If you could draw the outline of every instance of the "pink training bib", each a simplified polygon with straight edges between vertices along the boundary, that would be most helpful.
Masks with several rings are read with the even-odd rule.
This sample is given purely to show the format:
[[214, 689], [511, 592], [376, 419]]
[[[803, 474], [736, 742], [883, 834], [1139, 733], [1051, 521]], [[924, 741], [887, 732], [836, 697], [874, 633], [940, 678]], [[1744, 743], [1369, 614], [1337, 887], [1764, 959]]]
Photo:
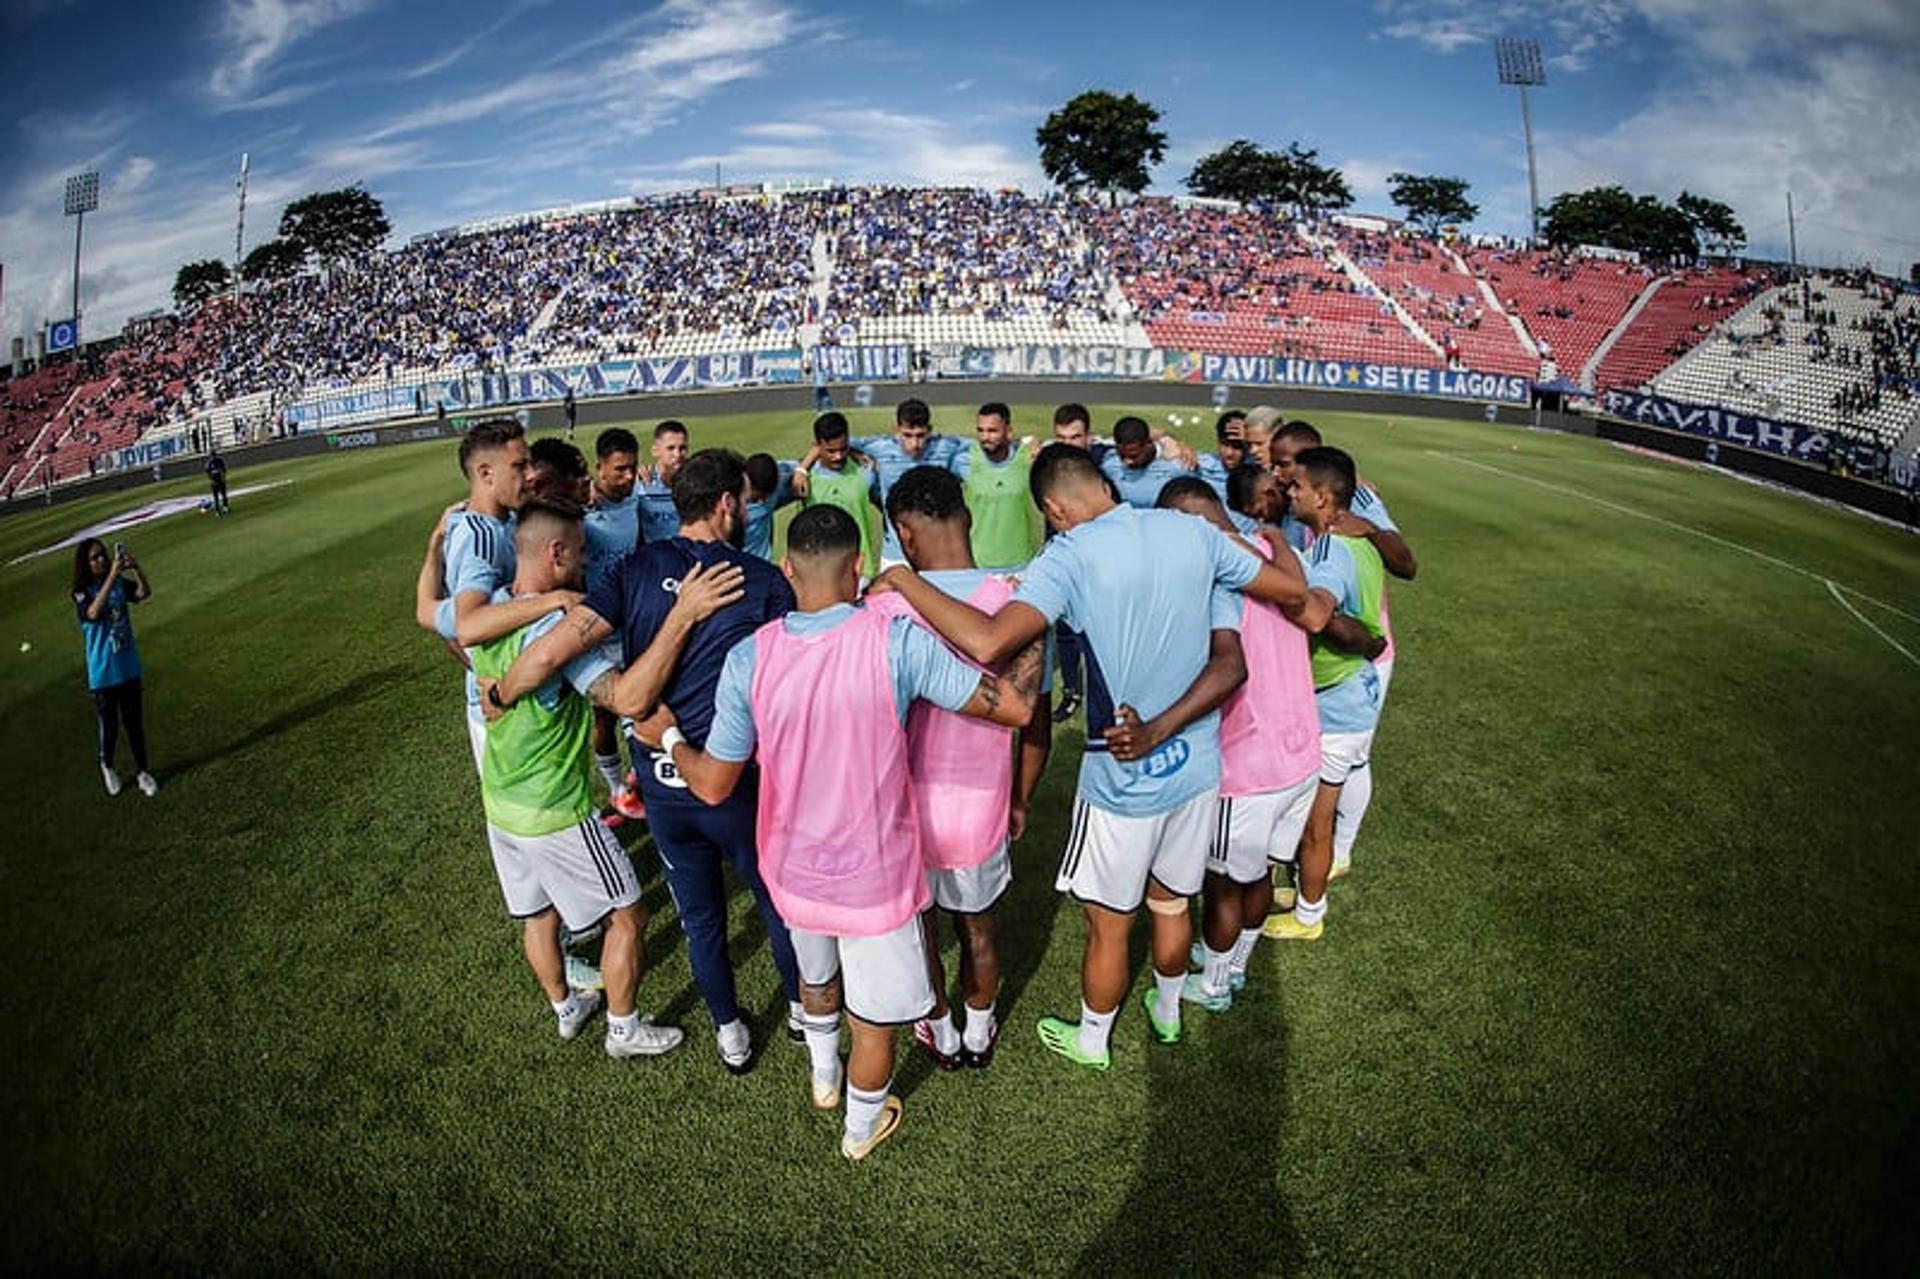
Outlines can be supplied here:
[[[929, 869], [968, 869], [982, 864], [1007, 841], [1009, 809], [1013, 784], [1012, 730], [919, 701], [910, 708], [908, 722], [909, 764], [919, 816], [922, 854]], [[1015, 594], [1005, 577], [986, 576], [966, 602], [992, 616]], [[867, 607], [920, 622], [919, 614], [899, 594], [890, 592], [872, 597]], [[948, 647], [983, 673], [988, 669]]]
[[[1306, 633], [1289, 621], [1276, 607], [1246, 596], [1241, 621], [1241, 639], [1248, 672], [1247, 682], [1222, 705], [1220, 732], [1222, 763], [1221, 796], [1235, 798], [1290, 788], [1315, 772], [1321, 765], [1320, 729]], [[1264, 536], [1256, 534], [1249, 538], [1266, 558], [1273, 559], [1274, 549]]]
[[907, 736], [897, 714], [887, 649], [889, 616], [863, 607], [845, 621], [821, 633], [794, 634], [778, 619], [755, 631], [756, 659], [749, 696], [758, 735], [761, 778], [756, 826], [761, 872], [780, 915], [793, 927], [832, 936], [882, 935], [914, 919], [930, 901], [909, 774]]

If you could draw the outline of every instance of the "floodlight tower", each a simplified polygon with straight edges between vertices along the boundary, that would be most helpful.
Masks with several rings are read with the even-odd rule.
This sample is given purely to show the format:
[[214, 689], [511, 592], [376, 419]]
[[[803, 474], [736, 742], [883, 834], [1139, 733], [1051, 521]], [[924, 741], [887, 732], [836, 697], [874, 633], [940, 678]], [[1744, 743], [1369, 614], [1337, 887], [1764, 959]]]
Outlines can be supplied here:
[[99, 175], [96, 170], [69, 177], [65, 187], [64, 215], [76, 217], [76, 234], [73, 279], [73, 299], [72, 318], [74, 330], [74, 350], [77, 358], [80, 347], [80, 270], [82, 235], [85, 212], [97, 210], [99, 202]]
[[250, 155], [243, 152], [240, 162], [239, 172], [236, 184], [237, 198], [237, 218], [234, 265], [232, 274], [233, 296], [238, 299], [241, 289], [241, 269], [243, 261], [244, 235], [248, 180], [250, 169]]
[[1522, 114], [1529, 178], [1531, 235], [1534, 242], [1539, 240], [1539, 203], [1536, 163], [1530, 112], [1529, 87], [1545, 86], [1546, 78], [1538, 42], [1530, 39], [1499, 38], [1495, 43], [1496, 60], [1500, 84], [1518, 86]]

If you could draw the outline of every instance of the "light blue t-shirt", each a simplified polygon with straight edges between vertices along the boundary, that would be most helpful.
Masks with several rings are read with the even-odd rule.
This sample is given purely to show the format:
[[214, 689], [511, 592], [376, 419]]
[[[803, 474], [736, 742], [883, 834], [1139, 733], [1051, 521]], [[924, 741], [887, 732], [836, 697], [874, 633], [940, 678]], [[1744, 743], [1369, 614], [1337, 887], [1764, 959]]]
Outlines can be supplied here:
[[[932, 570], [920, 574], [924, 580], [947, 595], [967, 603], [988, 576], [1007, 576], [1004, 571], [975, 567], [970, 569]], [[1056, 637], [1054, 629], [1049, 627], [1044, 637], [1045, 648], [1039, 693], [1050, 693], [1052, 686], [1052, 673], [1056, 660]]]
[[[1371, 731], [1377, 724], [1380, 711], [1380, 680], [1373, 662], [1368, 662], [1355, 673], [1331, 687], [1316, 690], [1316, 701], [1323, 733], [1355, 733]], [[1363, 611], [1359, 581], [1351, 550], [1340, 537], [1321, 537], [1314, 540], [1305, 555], [1308, 585], [1324, 589], [1336, 599], [1336, 611], [1358, 617]]]
[[135, 642], [128, 610], [135, 601], [133, 591], [124, 577], [113, 582], [106, 606], [98, 619], [89, 619], [85, 614], [99, 590], [98, 583], [90, 583], [74, 597], [84, 643], [89, 688], [95, 690], [113, 687], [141, 677], [142, 665]]
[[[878, 435], [854, 437], [850, 444], [873, 459], [877, 474], [877, 490], [883, 514], [887, 495], [902, 476], [914, 466], [928, 465], [950, 470], [955, 453], [963, 456], [968, 452], [966, 443], [958, 438], [941, 434], [929, 434], [919, 457], [909, 456], [895, 435]], [[896, 560], [905, 559], [891, 520], [886, 520], [884, 528], [883, 557]]]
[[[450, 519], [444, 538], [443, 554], [448, 596], [435, 611], [436, 630], [446, 640], [457, 642], [454, 599], [463, 592], [480, 591], [493, 603], [496, 593], [511, 583], [518, 570], [514, 539], [517, 522], [511, 515], [504, 521], [475, 511], [462, 511]], [[464, 676], [464, 689], [470, 718], [484, 718], [480, 708], [478, 686], [470, 670]]]
[[[566, 695], [566, 685], [586, 695], [594, 682], [607, 672], [620, 670], [622, 654], [618, 634], [578, 654], [527, 696], [533, 698], [548, 711], [555, 710]], [[524, 628], [519, 648], [522, 652], [563, 621], [564, 611], [556, 609]], [[510, 588], [501, 588], [490, 602], [499, 603], [516, 598]]]
[[611, 564], [636, 546], [639, 539], [639, 496], [631, 492], [626, 499], [618, 503], [601, 500], [586, 510], [584, 523], [586, 538], [589, 584]]
[[764, 499], [748, 502], [745, 509], [746, 525], [742, 547], [748, 553], [769, 561], [773, 559], [772, 549], [774, 516], [780, 508], [797, 500], [791, 484], [792, 476], [797, 468], [795, 463], [781, 460], [778, 465], [778, 479], [774, 492]]
[[1051, 621], [1062, 620], [1083, 636], [1086, 661], [1087, 748], [1079, 777], [1079, 796], [1094, 806], [1124, 816], [1150, 816], [1167, 811], [1218, 787], [1220, 775], [1218, 712], [1204, 716], [1167, 741], [1146, 759], [1124, 764], [1111, 757], [1100, 734], [1114, 723], [1116, 708], [1125, 702], [1145, 721], [1167, 709], [1191, 686], [1206, 664], [1215, 623], [1238, 628], [1238, 611], [1214, 599], [1217, 587], [1236, 591], [1257, 576], [1262, 560], [1208, 522], [1174, 511], [1136, 509], [1121, 505], [1052, 539], [1025, 571], [1015, 596]]
[[[949, 651], [938, 637], [905, 617], [891, 619], [887, 651], [898, 713], [903, 727], [912, 701], [918, 697], [947, 710], [958, 711], [969, 701], [980, 682], [980, 673]], [[728, 762], [743, 762], [750, 758], [757, 743], [757, 729], [753, 721], [750, 693], [757, 652], [756, 636], [741, 640], [729, 653], [716, 687], [713, 719], [704, 748], [711, 757]], [[791, 634], [820, 634], [850, 619], [859, 605], [841, 604], [814, 613], [788, 613], [781, 621]]]
[[658, 479], [642, 477], [636, 481], [634, 496], [637, 502], [640, 542], [650, 542], [669, 539], [678, 534], [681, 521], [673, 500], [671, 485]]
[[1099, 461], [1100, 469], [1115, 486], [1124, 502], [1139, 510], [1153, 509], [1161, 490], [1169, 480], [1191, 473], [1178, 464], [1165, 458], [1153, 457], [1144, 467], [1132, 468], [1123, 465], [1117, 451], [1108, 451]]
[[1386, 505], [1377, 492], [1368, 485], [1359, 483], [1355, 490], [1350, 506], [1353, 513], [1366, 519], [1382, 530], [1398, 532], [1398, 527], [1388, 512]]

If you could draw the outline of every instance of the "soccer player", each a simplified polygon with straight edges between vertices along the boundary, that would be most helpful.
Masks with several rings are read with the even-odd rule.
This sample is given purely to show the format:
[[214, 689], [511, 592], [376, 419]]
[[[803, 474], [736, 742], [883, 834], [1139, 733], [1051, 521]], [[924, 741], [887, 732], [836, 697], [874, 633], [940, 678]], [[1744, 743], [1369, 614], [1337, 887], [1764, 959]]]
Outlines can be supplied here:
[[1080, 1064], [1106, 1069], [1111, 1028], [1128, 983], [1127, 938], [1143, 900], [1153, 916], [1155, 989], [1145, 994], [1150, 1020], [1161, 1042], [1177, 1042], [1192, 932], [1185, 899], [1201, 889], [1220, 775], [1217, 707], [1246, 676], [1235, 632], [1215, 627], [1214, 590], [1237, 589], [1277, 605], [1311, 632], [1325, 625], [1332, 601], [1314, 592], [1284, 563], [1266, 562], [1201, 521], [1167, 511], [1145, 511], [1120, 503], [1090, 456], [1070, 446], [1051, 444], [1033, 462], [1033, 497], [1059, 535], [1048, 542], [1023, 575], [1014, 598], [990, 617], [939, 590], [909, 570], [893, 569], [876, 586], [899, 590], [930, 625], [970, 658], [987, 664], [1007, 659], [1064, 616], [1087, 638], [1088, 747], [1083, 755], [1073, 828], [1055, 886], [1082, 901], [1088, 926], [1080, 1021], [1043, 1018], [1038, 1030], [1044, 1045]]
[[1114, 424], [1112, 449], [1098, 460], [1099, 469], [1116, 488], [1122, 501], [1137, 509], [1145, 510], [1154, 508], [1161, 488], [1170, 480], [1188, 472], [1186, 468], [1159, 455], [1148, 423], [1136, 416], [1124, 416]]
[[[949, 466], [956, 454], [966, 451], [967, 445], [957, 438], [932, 432], [930, 410], [924, 401], [909, 397], [896, 407], [894, 434], [852, 437], [850, 446], [871, 459], [876, 473], [876, 493], [884, 514], [887, 497], [893, 486], [910, 468], [920, 465]], [[884, 525], [880, 567], [906, 562], [892, 520], [888, 517]]]
[[873, 471], [859, 465], [852, 457], [849, 424], [844, 414], [834, 410], [821, 414], [813, 424], [816, 461], [795, 475], [794, 485], [807, 509], [826, 504], [845, 511], [860, 530], [862, 542], [862, 573], [869, 578], [878, 572], [882, 517], [876, 504], [877, 478]]
[[[587, 753], [590, 732], [589, 697], [611, 707], [620, 705], [616, 656], [606, 648], [583, 651], [520, 700], [509, 705], [495, 683], [524, 647], [562, 622], [562, 612], [553, 609], [528, 625], [472, 648], [473, 665], [494, 721], [486, 728], [480, 769], [482, 797], [497, 876], [509, 914], [523, 921], [523, 952], [555, 1014], [562, 1039], [574, 1039], [601, 1004], [597, 992], [572, 990], [566, 982], [559, 932], [562, 926], [577, 933], [605, 924], [601, 967], [609, 1018], [605, 1050], [610, 1057], [651, 1056], [669, 1051], [682, 1041], [681, 1030], [654, 1025], [637, 1012], [635, 997], [643, 963], [641, 941], [646, 921], [637, 877], [623, 848], [607, 834], [593, 815]], [[522, 505], [515, 532], [517, 552], [515, 577], [500, 597], [545, 601], [553, 592], [577, 585], [584, 572], [585, 536], [578, 507], [536, 499]]]
[[[1311, 642], [1311, 661], [1322, 734], [1320, 781], [1299, 851], [1297, 899], [1291, 912], [1272, 916], [1265, 925], [1265, 936], [1278, 940], [1316, 940], [1323, 935], [1327, 884], [1332, 862], [1335, 815], [1342, 787], [1353, 772], [1366, 765], [1381, 703], [1378, 673], [1367, 656], [1345, 651], [1321, 635]], [[1350, 507], [1356, 479], [1352, 458], [1338, 449], [1319, 447], [1302, 450], [1294, 457], [1291, 502], [1295, 515], [1313, 535], [1306, 556], [1308, 582], [1334, 596], [1340, 611], [1360, 620], [1375, 637], [1383, 636], [1378, 617], [1379, 554], [1368, 541], [1332, 535], [1331, 529], [1340, 512]]]
[[[925, 914], [930, 975], [936, 1000], [932, 1016], [915, 1024], [915, 1036], [944, 1069], [990, 1066], [999, 1027], [995, 1015], [999, 970], [992, 909], [1012, 879], [1009, 845], [1025, 831], [1028, 810], [1050, 754], [1051, 728], [1043, 653], [1034, 654], [1042, 669], [1032, 719], [1019, 731], [1017, 754], [1006, 730], [926, 705], [915, 706], [908, 719], [909, 763], [934, 906], [948, 913], [959, 941], [961, 982], [966, 1010], [963, 1036], [948, 1008], [934, 912]], [[988, 613], [995, 611], [1014, 595], [1010, 579], [975, 566], [971, 549], [969, 513], [959, 479], [936, 466], [919, 466], [906, 472], [888, 495], [888, 516], [898, 530], [907, 561], [929, 584]], [[899, 593], [872, 596], [869, 607], [912, 615]]]
[[227, 464], [216, 448], [210, 448], [204, 467], [210, 483], [212, 507], [216, 514], [223, 516], [230, 511], [226, 478]]
[[[603, 430], [595, 440], [596, 462], [586, 520], [588, 556], [587, 582], [591, 587], [612, 565], [639, 545], [639, 497], [635, 492], [638, 470], [638, 440], [623, 426]], [[595, 764], [609, 790], [611, 808], [608, 823], [644, 820], [646, 811], [622, 761], [619, 727], [616, 718], [597, 707], [594, 714], [593, 748]]]
[[[511, 418], [498, 417], [476, 423], [461, 441], [458, 460], [470, 487], [464, 505], [445, 512], [431, 535], [416, 586], [416, 622], [442, 636], [467, 665], [463, 647], [498, 640], [557, 608], [565, 609], [580, 600], [579, 592], [559, 588], [538, 599], [513, 598], [495, 603], [495, 593], [515, 578], [514, 539], [508, 522], [524, 497], [530, 455], [521, 425]], [[480, 767], [485, 738], [484, 718], [472, 672], [465, 673], [468, 732], [476, 769]]]
[[930, 902], [914, 794], [908, 775], [907, 715], [916, 699], [1012, 728], [1030, 721], [1035, 688], [976, 671], [914, 622], [857, 605], [863, 538], [852, 517], [834, 506], [815, 506], [795, 516], [781, 567], [793, 584], [799, 611], [764, 625], [729, 653], [716, 691], [714, 720], [704, 750], [695, 749], [675, 726], [665, 727], [661, 743], [694, 794], [709, 803], [722, 803], [741, 781], [757, 750], [761, 773], [757, 825], [762, 873], [791, 931], [800, 966], [815, 1107], [832, 1108], [839, 1098], [838, 1015], [843, 1003], [852, 1029], [842, 1154], [858, 1161], [898, 1130], [903, 1106], [891, 1093], [896, 1026], [926, 1017], [934, 1004], [920, 914]]
[[1033, 455], [1011, 436], [1011, 410], [1002, 402], [988, 402], [977, 411], [975, 443], [952, 456], [949, 466], [961, 480], [972, 522], [972, 546], [975, 562], [988, 569], [1014, 569], [1029, 562], [1042, 539], [1040, 516], [1030, 500], [1028, 479]]
[[583, 507], [591, 495], [591, 478], [584, 457], [576, 447], [562, 439], [549, 437], [533, 442], [530, 447], [526, 495], [528, 499], [559, 501]]
[[[1060, 405], [1055, 411], [1053, 417], [1053, 437], [1055, 442], [1066, 444], [1097, 454], [1096, 446], [1091, 435], [1091, 417], [1085, 405], [1070, 402]], [[1102, 444], [1099, 449], [1107, 447]]]
[[[1061, 700], [1052, 713], [1054, 720], [1068, 720], [1081, 706], [1084, 684], [1084, 665], [1079, 634], [1062, 620], [1054, 625]], [[1055, 442], [1082, 449], [1098, 460], [1110, 446], [1092, 441], [1090, 414], [1084, 405], [1071, 402], [1058, 406], [1053, 416], [1053, 433]], [[1045, 534], [1049, 538], [1054, 535], [1050, 527]]]
[[775, 515], [780, 508], [800, 499], [791, 481], [797, 469], [795, 463], [777, 460], [769, 453], [756, 453], [746, 458], [744, 465], [749, 486], [743, 547], [748, 553], [772, 563], [773, 524]]
[[639, 505], [640, 541], [648, 542], [670, 538], [676, 535], [680, 523], [672, 495], [672, 482], [689, 453], [689, 431], [684, 424], [676, 420], [660, 422], [654, 429], [651, 447], [652, 467], [636, 483]]
[[[1234, 624], [1240, 634], [1248, 679], [1222, 706], [1220, 733], [1222, 767], [1218, 810], [1203, 897], [1203, 940], [1197, 949], [1201, 972], [1188, 975], [1181, 998], [1217, 1012], [1230, 1008], [1233, 992], [1244, 984], [1247, 964], [1273, 900], [1272, 860], [1291, 861], [1308, 819], [1321, 765], [1321, 738], [1306, 634], [1271, 605], [1248, 597], [1227, 594], [1228, 616], [1214, 625]], [[1231, 536], [1237, 531], [1208, 485], [1192, 476], [1170, 482], [1161, 493], [1160, 506], [1201, 518]], [[1238, 467], [1228, 479], [1237, 507], [1266, 510], [1275, 500], [1276, 484], [1270, 473]], [[1366, 650], [1379, 644], [1356, 619], [1335, 615], [1321, 635]], [[1299, 560], [1274, 529], [1265, 528], [1245, 541], [1264, 559]]]
[[[775, 567], [741, 550], [747, 482], [740, 458], [726, 450], [704, 450], [690, 458], [675, 477], [675, 496], [683, 519], [675, 538], [647, 543], [611, 566], [562, 626], [524, 654], [501, 683], [499, 693], [508, 703], [616, 631], [630, 663], [622, 682], [643, 717], [664, 703], [692, 741], [703, 742], [714, 714], [714, 693], [726, 655], [736, 642], [793, 608], [793, 591]], [[755, 897], [789, 1009], [789, 1034], [799, 1033], [797, 974], [792, 943], [759, 871], [754, 828], [759, 774], [750, 768], [731, 798], [712, 808], [692, 796], [665, 754], [633, 741], [631, 748], [653, 838], [689, 944], [692, 971], [714, 1022], [718, 1052], [729, 1071], [743, 1073], [753, 1062], [750, 1034], [741, 1011], [728, 949], [727, 902], [723, 872], [729, 865]]]

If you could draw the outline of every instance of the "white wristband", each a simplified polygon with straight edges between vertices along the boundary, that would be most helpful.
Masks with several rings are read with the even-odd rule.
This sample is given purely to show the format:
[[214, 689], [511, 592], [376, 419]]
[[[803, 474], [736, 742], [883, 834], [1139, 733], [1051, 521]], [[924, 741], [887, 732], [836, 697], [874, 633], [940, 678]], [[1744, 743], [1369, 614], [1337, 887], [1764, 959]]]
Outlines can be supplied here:
[[662, 752], [671, 758], [674, 748], [678, 744], [684, 744], [686, 739], [677, 726], [670, 726], [662, 735], [661, 746]]

